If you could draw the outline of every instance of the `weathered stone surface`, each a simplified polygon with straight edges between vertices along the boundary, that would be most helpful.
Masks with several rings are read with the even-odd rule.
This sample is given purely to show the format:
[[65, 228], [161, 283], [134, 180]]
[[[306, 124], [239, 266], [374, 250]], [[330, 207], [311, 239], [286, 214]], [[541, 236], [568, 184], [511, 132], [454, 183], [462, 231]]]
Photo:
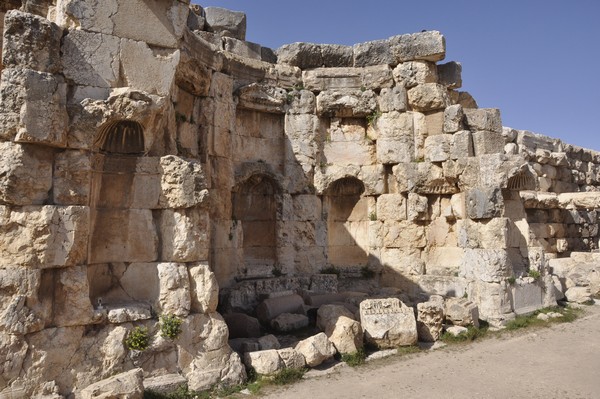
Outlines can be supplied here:
[[[17, 334], [21, 335], [38, 331], [44, 328], [45, 323], [50, 316], [48, 310], [40, 300], [38, 292], [42, 282], [42, 275], [41, 271], [28, 269], [21, 267], [4, 267], [0, 269], [0, 291], [2, 294], [0, 304], [0, 338], [4, 333]], [[1, 346], [0, 351], [4, 351]], [[14, 358], [13, 362], [18, 360]]]
[[120, 71], [118, 62], [120, 46], [120, 39], [115, 36], [100, 33], [88, 32], [80, 30], [72, 30], [63, 38], [62, 49], [63, 55], [62, 59], [64, 74], [67, 80], [79, 85], [108, 88], [117, 86], [119, 81], [119, 75]]
[[143, 371], [140, 367], [124, 373], [119, 374], [91, 385], [81, 390], [79, 396], [83, 399], [108, 399], [115, 398], [142, 399], [144, 395], [143, 376]]
[[298, 330], [305, 327], [309, 326], [309, 318], [306, 316], [301, 314], [283, 313], [276, 317], [271, 321], [271, 325], [276, 331], [283, 332], [288, 332]]
[[461, 326], [451, 326], [446, 329], [446, 332], [456, 337], [462, 334], [466, 334], [468, 331], [469, 330], [465, 327]]
[[276, 50], [278, 62], [298, 67], [301, 69], [318, 68], [323, 66], [323, 61], [321, 49], [321, 45], [310, 43], [296, 42], [298, 43], [287, 44]]
[[417, 327], [419, 340], [426, 342], [433, 342], [438, 340], [441, 336], [444, 319], [444, 309], [439, 303], [431, 302], [425, 302], [417, 304]]
[[167, 375], [155, 376], [157, 377], [144, 378], [143, 384], [144, 388], [144, 391], [152, 391], [157, 393], [168, 394], [184, 388], [187, 384], [187, 380], [182, 376], [178, 374], [165, 374]]
[[372, 90], [391, 87], [393, 82], [391, 69], [386, 65], [361, 68], [318, 68], [309, 70], [303, 72], [303, 81], [305, 89], [314, 90], [330, 90], [349, 89]]
[[201, 164], [196, 161], [190, 161], [174, 156], [165, 156], [160, 159], [160, 166], [162, 170], [161, 183], [161, 193], [159, 201], [160, 206], [166, 208], [188, 208], [203, 204], [208, 200], [208, 192], [204, 174]]
[[408, 62], [404, 62], [398, 65], [393, 71], [394, 79], [398, 85], [409, 89], [420, 84], [431, 83], [437, 83], [438, 77], [437, 70], [435, 64], [431, 62], [421, 61], [410, 61]]
[[472, 135], [474, 155], [477, 156], [488, 154], [504, 154], [504, 140], [501, 134], [497, 132], [487, 131], [474, 131]]
[[464, 111], [465, 117], [465, 125], [472, 131], [487, 131], [502, 134], [502, 123], [499, 109], [491, 108], [472, 109], [465, 107]]
[[470, 131], [459, 131], [453, 134], [452, 137], [450, 149], [450, 158], [454, 160], [465, 157], [471, 157], [474, 155], [473, 146], [472, 135]]
[[159, 263], [157, 267], [159, 280], [159, 306], [162, 313], [176, 315], [184, 318], [189, 313], [191, 306], [190, 286], [188, 272], [185, 265], [173, 263]]
[[578, 303], [580, 304], [589, 303], [592, 301], [591, 295], [589, 287], [571, 287], [565, 292], [565, 296], [568, 301]]
[[477, 305], [470, 301], [462, 298], [448, 298], [445, 305], [446, 319], [453, 324], [456, 325], [465, 327], [471, 325], [479, 328], [479, 313]]
[[378, 100], [379, 108], [381, 112], [388, 112], [397, 111], [401, 112], [406, 111], [407, 107], [407, 97], [406, 90], [401, 86], [396, 86], [392, 88], [382, 88]]
[[209, 229], [208, 212], [202, 209], [194, 208], [174, 210], [169, 209], [161, 211], [160, 222], [160, 227], [162, 248], [161, 253], [162, 259], [166, 261], [177, 262], [194, 262], [208, 260], [209, 244]]
[[433, 162], [442, 162], [448, 160], [450, 156], [451, 145], [453, 140], [453, 135], [447, 134], [436, 135], [427, 137], [425, 141], [424, 151], [426, 161]]
[[283, 363], [285, 368], [296, 369], [303, 369], [306, 365], [306, 361], [303, 355], [294, 348], [285, 348], [281, 349], [278, 349], [277, 352], [281, 359]]
[[6, 68], [26, 68], [42, 72], [55, 73], [59, 72], [61, 68], [60, 61], [60, 43], [63, 31], [55, 24], [42, 17], [12, 9], [6, 14], [4, 22], [4, 43], [2, 55], [2, 62]]
[[450, 101], [448, 97], [446, 88], [440, 84], [434, 83], [426, 83], [415, 86], [408, 91], [408, 101], [413, 110], [420, 111], [432, 111], [445, 108], [449, 105]]
[[43, 148], [6, 142], [1, 142], [0, 147], [0, 203], [15, 205], [33, 205], [42, 204], [47, 200], [52, 183], [52, 154]]
[[228, 37], [232, 37], [241, 40], [245, 40], [246, 32], [246, 17], [245, 13], [233, 11], [218, 7], [205, 7], [206, 25], [208, 31], [218, 33], [223, 36]]
[[242, 57], [254, 59], [258, 60], [262, 60], [262, 51], [260, 44], [244, 41], [229, 37], [224, 37], [223, 40], [224, 50], [238, 55]]
[[274, 349], [280, 349], [281, 345], [279, 341], [275, 335], [269, 334], [270, 335], [265, 335], [257, 339], [260, 346], [261, 350]]
[[191, 311], [195, 313], [211, 313], [215, 312], [218, 304], [218, 297], [219, 287], [215, 276], [207, 263], [199, 263], [188, 266], [190, 284], [191, 300]]
[[380, 220], [394, 220], [398, 221], [407, 219], [407, 202], [405, 197], [400, 194], [382, 194], [377, 200], [377, 218]]
[[459, 104], [447, 106], [444, 112], [444, 124], [443, 129], [444, 133], [455, 133], [463, 129], [463, 125], [464, 113], [462, 106]]
[[238, 97], [239, 99], [238, 106], [242, 108], [272, 113], [284, 113], [287, 100], [287, 92], [283, 89], [254, 83], [243, 87], [238, 90]]
[[360, 303], [360, 319], [364, 334], [365, 342], [382, 349], [389, 348], [394, 348], [400, 346], [408, 346], [416, 344], [418, 338], [416, 321], [413, 309], [407, 306], [396, 298], [389, 298], [385, 299], [373, 299], [365, 300]]
[[415, 60], [438, 61], [445, 59], [445, 52], [446, 48], [445, 39], [441, 33], [437, 31], [427, 31], [417, 33], [395, 36], [389, 39], [391, 46], [391, 51], [394, 62], [394, 65], [402, 62]]
[[480, 189], [474, 189], [467, 192], [466, 203], [467, 214], [469, 218], [477, 220], [478, 219], [487, 219], [500, 216], [503, 206], [503, 198], [500, 190], [496, 188], [484, 188]]
[[303, 355], [306, 361], [307, 366], [311, 367], [315, 367], [332, 358], [336, 352], [334, 345], [329, 341], [325, 333], [320, 333], [299, 342], [294, 349]]
[[39, 143], [59, 147], [64, 147], [66, 143], [68, 118], [66, 108], [66, 84], [61, 76], [27, 69], [12, 69], [8, 68], [3, 70], [0, 85], [0, 138], [26, 143]]
[[413, 131], [413, 119], [411, 113], [402, 113], [394, 111], [382, 114], [375, 122], [374, 127], [377, 137], [377, 141], [376, 145], [378, 162], [385, 164], [404, 162], [412, 162], [415, 153]]
[[327, 90], [321, 92], [317, 97], [317, 114], [320, 115], [342, 117], [365, 117], [373, 113], [377, 107], [377, 101], [375, 93], [371, 90]]
[[355, 353], [363, 348], [363, 330], [360, 323], [352, 318], [344, 316], [339, 316], [333, 326], [329, 331], [328, 336], [329, 341], [333, 343], [338, 353], [343, 354], [348, 354]]
[[303, 298], [295, 294], [291, 295], [265, 299], [256, 309], [258, 319], [264, 322], [269, 322], [282, 313], [301, 313], [300, 310], [304, 303]]
[[462, 87], [462, 66], [460, 63], [452, 61], [447, 63], [438, 65], [437, 69], [439, 77], [439, 83], [448, 87], [448, 88], [455, 89]]
[[377, 65], [395, 65], [393, 55], [390, 49], [390, 44], [388, 40], [377, 40], [375, 41], [365, 42], [354, 45], [353, 49], [354, 57], [354, 67], [361, 67]]
[[335, 326], [339, 317], [344, 316], [354, 320], [353, 314], [345, 307], [340, 305], [332, 304], [325, 304], [327, 305], [320, 306], [317, 312], [317, 326], [320, 330], [324, 332], [329, 336], [331, 332]]
[[278, 350], [273, 349], [271, 350], [267, 350], [244, 353], [244, 362], [247, 367], [252, 367], [258, 374], [265, 375], [270, 375], [275, 374], [285, 367], [284, 363], [279, 355]]
[[499, 283], [512, 275], [512, 264], [505, 250], [495, 249], [466, 249], [461, 272], [466, 277], [474, 280], [478, 280], [490, 283]]
[[88, 236], [89, 208], [73, 206], [67, 207], [58, 207], [52, 206], [11, 208], [4, 206], [0, 208], [0, 255], [0, 265], [6, 266], [19, 265], [38, 268], [45, 268], [61, 266], [81, 265], [87, 257], [87, 242]]

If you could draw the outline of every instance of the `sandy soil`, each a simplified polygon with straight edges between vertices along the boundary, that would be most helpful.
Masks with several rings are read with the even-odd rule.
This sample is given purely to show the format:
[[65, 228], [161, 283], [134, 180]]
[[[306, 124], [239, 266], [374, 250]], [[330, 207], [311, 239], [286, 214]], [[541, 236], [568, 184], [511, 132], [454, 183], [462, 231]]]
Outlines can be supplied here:
[[419, 354], [376, 361], [355, 369], [345, 367], [331, 375], [305, 380], [293, 385], [267, 391], [264, 397], [281, 399], [290, 398], [328, 399], [339, 398], [428, 398], [558, 398], [562, 399], [589, 398], [600, 398], [600, 305], [586, 307], [586, 314], [575, 322], [555, 325], [551, 327], [504, 335], [461, 347], [446, 348]]

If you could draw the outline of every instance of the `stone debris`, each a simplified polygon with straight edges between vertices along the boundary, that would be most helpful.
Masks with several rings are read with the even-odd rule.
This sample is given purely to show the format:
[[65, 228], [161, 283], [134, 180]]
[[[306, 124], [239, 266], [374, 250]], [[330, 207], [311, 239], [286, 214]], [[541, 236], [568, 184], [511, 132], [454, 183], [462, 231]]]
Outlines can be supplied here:
[[[0, 396], [70, 397], [107, 376], [125, 376], [136, 384], [140, 364], [149, 385], [186, 381], [191, 390], [240, 384], [246, 377], [243, 361], [269, 374], [285, 368], [313, 367], [339, 353], [354, 353], [366, 343], [384, 348], [438, 340], [443, 320], [457, 326], [477, 326], [480, 318], [498, 329], [517, 316], [555, 305], [557, 300], [588, 304], [599, 292], [600, 153], [528, 131], [503, 126], [500, 109], [480, 107], [463, 86], [461, 63], [444, 61], [446, 42], [438, 30], [410, 33], [353, 45], [295, 43], [273, 50], [245, 40], [247, 20], [243, 12], [194, 5], [182, 0], [61, 0], [56, 2], [10, 0], [0, 3], [1, 58], [0, 69], [0, 352], [3, 362]], [[137, 326], [148, 333], [150, 344], [146, 351], [130, 351], [123, 342]], [[275, 330], [286, 331], [307, 327], [322, 332], [293, 346], [294, 338], [262, 334]], [[180, 335], [172, 340], [160, 336], [161, 316], [175, 316], [181, 323]]]
[[468, 332], [468, 330], [466, 327], [460, 326], [451, 326], [447, 328], [446, 327], [446, 332], [456, 337], [462, 334], [464, 334]]

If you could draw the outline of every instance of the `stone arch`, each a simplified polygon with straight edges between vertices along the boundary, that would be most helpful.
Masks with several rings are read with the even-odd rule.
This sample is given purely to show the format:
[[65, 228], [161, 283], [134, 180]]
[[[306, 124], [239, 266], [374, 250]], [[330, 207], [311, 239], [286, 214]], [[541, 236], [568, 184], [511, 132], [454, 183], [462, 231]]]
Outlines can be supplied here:
[[369, 198], [364, 196], [365, 187], [361, 180], [354, 177], [346, 177], [334, 181], [327, 189], [324, 194], [324, 207], [327, 217], [327, 226], [328, 236], [327, 243], [329, 264], [337, 268], [358, 267], [367, 266], [368, 260]]
[[278, 219], [281, 203], [281, 189], [276, 180], [267, 174], [257, 173], [237, 184], [232, 194], [232, 220], [237, 223], [242, 235], [240, 244], [242, 268], [246, 277], [257, 277], [270, 275], [274, 269], [279, 267], [277, 255]]

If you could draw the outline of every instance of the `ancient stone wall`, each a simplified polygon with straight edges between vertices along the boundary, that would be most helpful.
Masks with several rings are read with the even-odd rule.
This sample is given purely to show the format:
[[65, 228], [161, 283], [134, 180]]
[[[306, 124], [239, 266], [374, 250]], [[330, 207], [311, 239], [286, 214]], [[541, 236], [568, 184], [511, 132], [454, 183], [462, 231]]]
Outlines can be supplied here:
[[[598, 192], [600, 154], [532, 133], [503, 127], [499, 109], [479, 109], [470, 94], [462, 91], [461, 65], [456, 62], [437, 64], [445, 57], [445, 39], [437, 30], [348, 46], [295, 43], [273, 50], [245, 41], [245, 14], [191, 5], [185, 0], [59, 0], [52, 4], [26, 1], [21, 10], [5, 7], [0, 97], [0, 353], [8, 360], [1, 365], [0, 392], [24, 397], [52, 393], [67, 395], [114, 374], [142, 366], [145, 379], [180, 372], [195, 390], [244, 380], [243, 364], [227, 343], [228, 328], [216, 308], [221, 286], [221, 309], [252, 312], [264, 297], [275, 292], [305, 292], [314, 303], [340, 288], [370, 294], [388, 286], [412, 303], [426, 302], [430, 296], [467, 297], [479, 307], [479, 317], [500, 325], [518, 314], [555, 303], [571, 287], [596, 285], [596, 280], [574, 278], [577, 252], [598, 249]], [[146, 326], [154, 339], [146, 352], [128, 351], [123, 341], [134, 326]], [[159, 337], [159, 314], [176, 315], [183, 320], [182, 336], [175, 342]]]

